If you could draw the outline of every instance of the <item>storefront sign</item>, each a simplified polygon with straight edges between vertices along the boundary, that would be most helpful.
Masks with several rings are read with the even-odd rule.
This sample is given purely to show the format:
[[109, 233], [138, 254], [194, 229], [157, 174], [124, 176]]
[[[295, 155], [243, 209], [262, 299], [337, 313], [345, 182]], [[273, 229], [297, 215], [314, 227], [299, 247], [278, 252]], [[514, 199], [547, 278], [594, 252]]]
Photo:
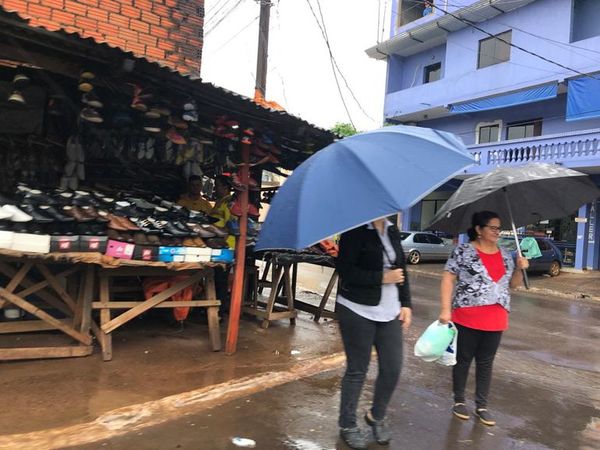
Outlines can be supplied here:
[[590, 244], [594, 244], [595, 242], [595, 233], [596, 211], [596, 202], [592, 202], [590, 207], [589, 216], [588, 239], [588, 243]]

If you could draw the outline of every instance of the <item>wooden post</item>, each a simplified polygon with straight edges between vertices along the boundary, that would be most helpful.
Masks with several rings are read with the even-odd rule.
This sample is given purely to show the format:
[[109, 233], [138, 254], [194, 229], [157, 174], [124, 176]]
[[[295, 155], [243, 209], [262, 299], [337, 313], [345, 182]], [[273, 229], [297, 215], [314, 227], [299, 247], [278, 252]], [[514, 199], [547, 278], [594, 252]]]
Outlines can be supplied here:
[[245, 190], [241, 192], [241, 204], [242, 214], [240, 218], [240, 234], [236, 242], [235, 263], [234, 280], [232, 289], [229, 320], [227, 333], [226, 350], [226, 354], [233, 354], [236, 350], [239, 331], [239, 324], [242, 301], [242, 296], [244, 275], [247, 233], [247, 217], [249, 196], [248, 192], [250, 146], [249, 144], [242, 144], [242, 160], [243, 164], [240, 170], [240, 178]]

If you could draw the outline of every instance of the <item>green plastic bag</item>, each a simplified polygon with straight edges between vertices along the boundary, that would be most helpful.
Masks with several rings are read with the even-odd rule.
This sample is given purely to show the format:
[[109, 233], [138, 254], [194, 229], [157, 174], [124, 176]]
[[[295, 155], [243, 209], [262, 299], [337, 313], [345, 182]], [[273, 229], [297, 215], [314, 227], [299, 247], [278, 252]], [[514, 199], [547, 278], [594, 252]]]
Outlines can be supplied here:
[[453, 340], [456, 330], [452, 323], [443, 324], [436, 320], [427, 328], [417, 341], [414, 348], [414, 354], [425, 361], [430, 362], [438, 360], [444, 353]]
[[537, 242], [534, 238], [530, 237], [525, 237], [520, 244], [520, 247], [523, 254], [527, 259], [531, 259], [538, 258], [542, 256], [539, 246]]

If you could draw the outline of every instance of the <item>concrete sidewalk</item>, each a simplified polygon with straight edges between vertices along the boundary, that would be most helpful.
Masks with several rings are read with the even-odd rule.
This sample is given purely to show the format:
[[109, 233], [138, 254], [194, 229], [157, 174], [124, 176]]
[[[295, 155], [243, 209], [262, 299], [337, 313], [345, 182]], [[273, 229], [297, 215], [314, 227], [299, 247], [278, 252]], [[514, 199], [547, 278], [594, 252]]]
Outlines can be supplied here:
[[[579, 271], [563, 270], [558, 277], [553, 277], [543, 274], [529, 274], [530, 287], [529, 292], [536, 293], [571, 299], [588, 299], [600, 301], [600, 271]], [[409, 267], [409, 273], [440, 277], [443, 271], [444, 264], [436, 263], [421, 263], [421, 264]], [[520, 290], [526, 290], [522, 286]]]

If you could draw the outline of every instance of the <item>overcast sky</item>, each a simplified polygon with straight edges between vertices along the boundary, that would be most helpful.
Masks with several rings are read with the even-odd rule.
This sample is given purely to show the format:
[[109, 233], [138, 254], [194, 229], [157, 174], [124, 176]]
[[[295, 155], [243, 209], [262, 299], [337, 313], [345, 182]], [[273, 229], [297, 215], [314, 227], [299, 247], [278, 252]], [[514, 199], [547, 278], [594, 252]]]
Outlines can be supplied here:
[[[336, 86], [325, 41], [306, 0], [272, 0], [269, 43], [269, 53], [266, 97], [279, 103], [289, 112], [321, 127], [329, 128], [337, 122], [350, 122]], [[386, 63], [368, 58], [364, 50], [375, 44], [382, 33], [388, 34], [390, 0], [319, 0], [333, 54], [348, 83], [366, 114], [360, 108], [340, 78], [343, 94], [352, 119], [359, 130], [376, 129], [382, 124]], [[205, 34], [202, 61], [202, 79], [252, 98], [254, 92], [258, 35], [258, 18], [260, 6], [256, 0], [205, 0]], [[319, 14], [317, 0], [309, 0], [318, 18]], [[385, 31], [382, 24], [384, 5], [387, 10], [385, 18]]]

